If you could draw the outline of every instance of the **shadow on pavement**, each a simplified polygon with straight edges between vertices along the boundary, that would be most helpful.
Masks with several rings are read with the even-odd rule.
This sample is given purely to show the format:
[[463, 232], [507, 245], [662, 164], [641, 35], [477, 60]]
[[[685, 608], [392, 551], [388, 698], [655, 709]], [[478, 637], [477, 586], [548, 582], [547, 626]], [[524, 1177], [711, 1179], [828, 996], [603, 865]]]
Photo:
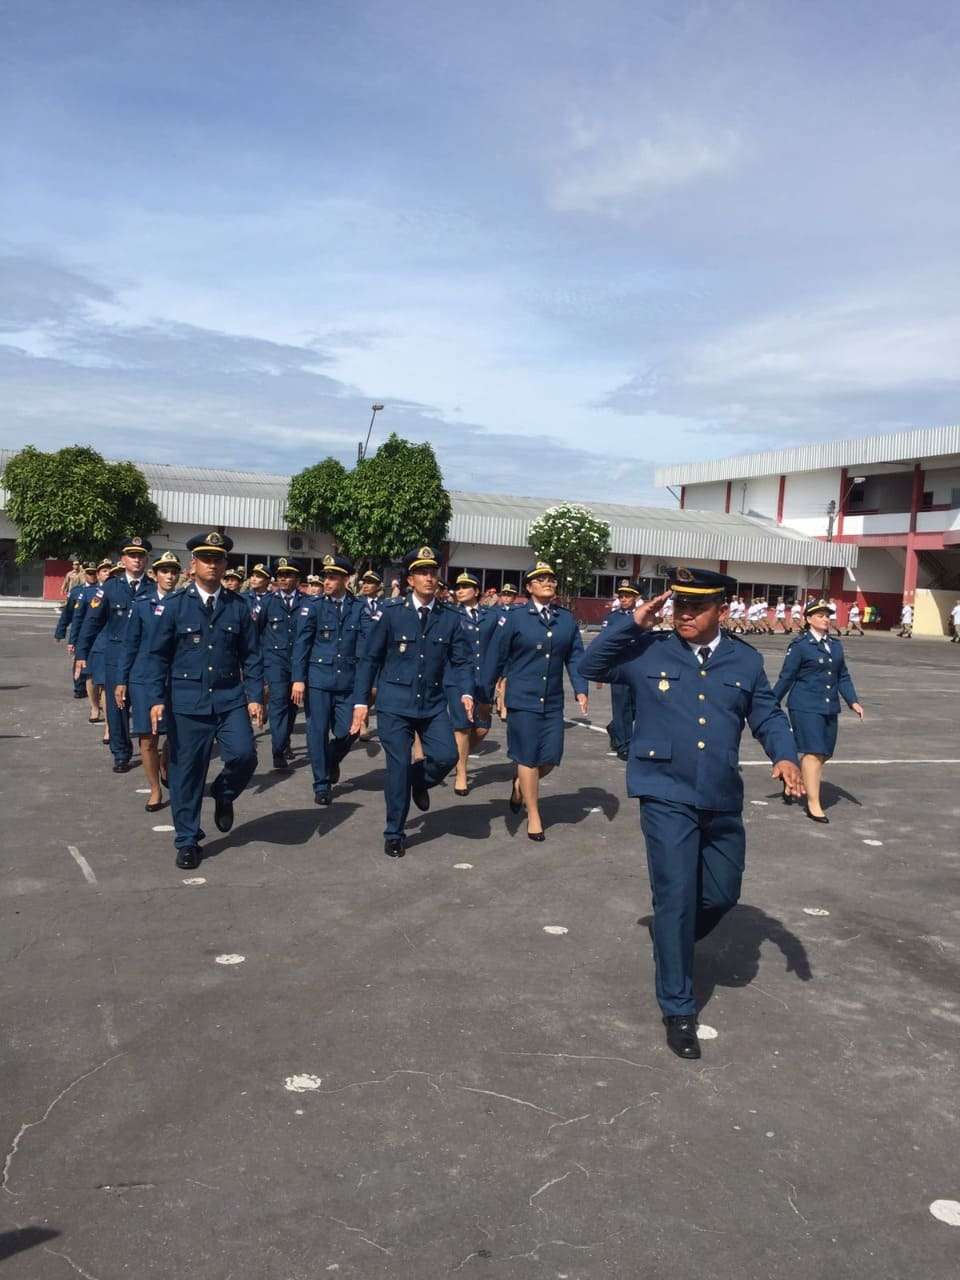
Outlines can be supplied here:
[[694, 983], [698, 1006], [702, 1009], [712, 997], [717, 986], [740, 988], [748, 986], [759, 974], [762, 944], [769, 940], [780, 950], [786, 962], [786, 971], [804, 982], [812, 980], [813, 975], [808, 956], [802, 941], [779, 920], [755, 906], [741, 904], [731, 910], [712, 934], [697, 947]]
[[58, 1237], [61, 1232], [51, 1229], [31, 1226], [0, 1232], [0, 1262], [26, 1250], [43, 1244]]
[[324, 836], [348, 819], [360, 806], [353, 803], [335, 800], [329, 808], [313, 807], [301, 809], [286, 809], [262, 816], [242, 824], [205, 846], [203, 852], [204, 860], [252, 843], [262, 843], [291, 846], [307, 844], [314, 836]]

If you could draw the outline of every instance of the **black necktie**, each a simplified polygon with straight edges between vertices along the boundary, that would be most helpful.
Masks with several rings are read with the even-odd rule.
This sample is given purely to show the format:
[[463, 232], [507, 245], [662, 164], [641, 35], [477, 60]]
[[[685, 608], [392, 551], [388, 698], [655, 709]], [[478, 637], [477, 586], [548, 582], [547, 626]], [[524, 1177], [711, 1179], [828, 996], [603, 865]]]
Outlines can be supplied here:
[[548, 626], [552, 625], [553, 619], [552, 612], [549, 607], [544, 607], [542, 611], [542, 618], [545, 624]]
[[417, 609], [420, 616], [420, 626], [421, 634], [425, 633], [430, 610], [428, 606], [422, 606]]
[[698, 651], [702, 665], [706, 666], [710, 657], [711, 651], [710, 646], [701, 646]]
[[209, 620], [212, 622], [215, 606], [215, 598], [211, 594], [208, 598], [205, 604], [205, 609]]
[[477, 620], [477, 611], [473, 608], [468, 609], [469, 616], [471, 621], [475, 623]]

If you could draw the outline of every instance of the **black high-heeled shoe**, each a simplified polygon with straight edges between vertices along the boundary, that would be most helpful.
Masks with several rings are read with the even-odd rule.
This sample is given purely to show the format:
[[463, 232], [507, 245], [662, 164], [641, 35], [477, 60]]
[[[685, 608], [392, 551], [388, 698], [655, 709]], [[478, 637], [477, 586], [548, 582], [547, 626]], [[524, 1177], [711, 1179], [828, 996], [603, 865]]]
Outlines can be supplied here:
[[454, 786], [454, 793], [459, 797], [465, 797], [469, 795], [469, 787], [461, 788]]
[[523, 802], [522, 797], [515, 798], [517, 794], [515, 781], [511, 788], [511, 792], [509, 802], [510, 811], [515, 814], [519, 814], [523, 807]]
[[829, 824], [830, 820], [828, 816], [824, 815], [815, 815], [811, 813], [808, 806], [805, 806], [805, 814], [810, 820], [818, 824]]
[[154, 803], [147, 802], [145, 805], [145, 811], [149, 813], [153, 813], [157, 812], [163, 808], [163, 802], [161, 798], [161, 801]]
[[528, 832], [527, 833], [529, 840], [540, 843], [545, 842], [545, 832], [542, 831], [538, 832]]

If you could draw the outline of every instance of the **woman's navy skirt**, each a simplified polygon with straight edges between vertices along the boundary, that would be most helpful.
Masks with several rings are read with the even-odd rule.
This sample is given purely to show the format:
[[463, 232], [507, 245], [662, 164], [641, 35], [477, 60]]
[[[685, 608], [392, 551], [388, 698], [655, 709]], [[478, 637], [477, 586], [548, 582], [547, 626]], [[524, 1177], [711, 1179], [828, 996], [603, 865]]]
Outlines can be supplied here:
[[86, 662], [86, 673], [88, 678], [92, 679], [95, 685], [106, 686], [106, 669], [105, 656], [102, 650], [100, 651], [93, 650], [88, 656]]
[[509, 708], [507, 719], [507, 751], [509, 758], [518, 764], [531, 767], [559, 764], [563, 756], [564, 736], [563, 709], [548, 710], [541, 714], [534, 712]]
[[[147, 685], [141, 682], [131, 681], [126, 692], [131, 711], [130, 722], [130, 732], [132, 736], [149, 736], [153, 733], [150, 714], [151, 708], [151, 702]], [[165, 733], [165, 720], [170, 711], [165, 711], [165, 717], [160, 721], [159, 734]]]
[[835, 715], [825, 715], [815, 712], [787, 710], [794, 733], [797, 749], [800, 754], [818, 754], [829, 758], [833, 755], [837, 741], [839, 716]]

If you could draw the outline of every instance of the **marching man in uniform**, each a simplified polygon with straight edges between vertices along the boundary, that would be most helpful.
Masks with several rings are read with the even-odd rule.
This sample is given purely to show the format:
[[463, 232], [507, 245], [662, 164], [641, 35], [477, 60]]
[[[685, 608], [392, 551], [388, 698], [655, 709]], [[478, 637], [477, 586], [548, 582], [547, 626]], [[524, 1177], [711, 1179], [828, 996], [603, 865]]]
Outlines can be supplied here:
[[[439, 783], [456, 765], [457, 753], [443, 686], [444, 670], [449, 662], [452, 678], [458, 682], [467, 719], [472, 721], [474, 702], [474, 657], [458, 611], [436, 600], [439, 562], [432, 548], [423, 545], [405, 557], [404, 565], [411, 592], [384, 602], [381, 613], [374, 619], [363, 657], [357, 668], [351, 736], [360, 734], [364, 728], [372, 687], [377, 686], [378, 730], [387, 761], [385, 794], [387, 819], [384, 834], [384, 852], [391, 857], [403, 857], [406, 849], [405, 826], [411, 799], [422, 812], [430, 808], [429, 789]], [[425, 757], [412, 763], [411, 758], [415, 735], [420, 739]]]
[[736, 588], [734, 579], [705, 569], [680, 567], [671, 571], [668, 581], [674, 602], [675, 630], [652, 632], [655, 613], [667, 601], [667, 593], [635, 609], [632, 625], [611, 627], [599, 634], [580, 661], [580, 674], [590, 679], [628, 683], [635, 692], [637, 713], [627, 772], [628, 793], [639, 799], [654, 908], [652, 928], [656, 968], [656, 990], [671, 1050], [685, 1060], [700, 1058], [693, 984], [694, 943], [708, 935], [739, 898], [745, 859], [745, 833], [742, 819], [743, 787], [738, 765], [739, 743], [746, 722], [772, 762], [774, 775], [791, 795], [803, 795], [797, 752], [789, 725], [768, 684], [760, 654], [748, 644], [721, 631], [726, 596]]
[[215, 802], [215, 823], [219, 831], [229, 832], [234, 822], [233, 805], [256, 771], [257, 755], [252, 726], [263, 724], [262, 664], [256, 628], [247, 602], [221, 585], [233, 539], [216, 531], [191, 537], [186, 544], [192, 555], [193, 584], [163, 600], [154, 612], [154, 625], [149, 647], [149, 668], [144, 677], [150, 701], [152, 733], [166, 727], [169, 746], [169, 787], [177, 853], [176, 866], [184, 870], [198, 867], [202, 859], [200, 813], [212, 746], [218, 744], [223, 769], [210, 788]]

